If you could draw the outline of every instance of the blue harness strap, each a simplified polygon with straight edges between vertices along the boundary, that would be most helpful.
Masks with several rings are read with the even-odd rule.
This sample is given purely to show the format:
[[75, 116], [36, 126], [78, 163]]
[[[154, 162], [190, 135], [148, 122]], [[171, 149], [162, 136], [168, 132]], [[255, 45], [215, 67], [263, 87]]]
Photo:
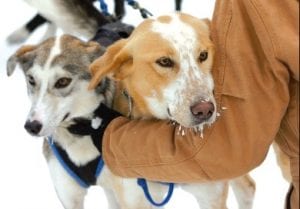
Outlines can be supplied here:
[[[72, 169], [64, 159], [55, 143], [53, 141], [52, 137], [48, 137], [48, 143], [54, 155], [64, 169], [80, 186], [84, 188], [88, 188], [91, 184], [83, 179], [77, 174]], [[173, 193], [174, 187], [174, 183], [162, 183], [169, 186], [168, 192], [165, 198], [162, 202], [158, 203], [154, 201], [150, 194], [146, 180], [142, 178], [138, 178], [137, 180], [137, 184], [142, 188], [146, 198], [151, 204], [157, 207], [159, 207], [163, 206], [169, 202]], [[104, 166], [104, 162], [102, 157], [100, 156], [98, 160], [96, 170], [94, 175], [95, 179], [100, 175], [102, 171]]]
[[160, 203], [155, 202], [151, 196], [150, 194], [146, 180], [142, 178], [138, 178], [137, 181], [138, 185], [141, 186], [148, 201], [153, 205], [157, 207], [161, 207], [168, 203], [170, 200], [174, 190], [174, 183], [162, 183], [169, 185], [169, 189], [167, 194], [164, 200]]
[[100, 157], [96, 170], [95, 174], [95, 178], [96, 178], [100, 175], [102, 171], [104, 166], [104, 162], [102, 157]]
[[99, 0], [100, 4], [100, 7], [102, 12], [105, 16], [109, 16], [108, 7], [105, 1], [103, 0]]
[[142, 17], [146, 19], [147, 18], [150, 16], [153, 16], [153, 14], [146, 9], [141, 7], [140, 6], [138, 2], [134, 0], [126, 0], [126, 1], [128, 4], [129, 5], [134, 9], [138, 9], [139, 10]]
[[[140, 7], [139, 3], [137, 1], [133, 0], [126, 0], [126, 1], [128, 4], [129, 5], [134, 9], [138, 9], [139, 10], [142, 17], [144, 18], [148, 18], [149, 16], [153, 16], [151, 12], [150, 12], [144, 8]], [[106, 0], [99, 0], [100, 4], [100, 7], [102, 12], [105, 16], [109, 16], [110, 15], [108, 11], [108, 7], [105, 1]]]
[[[82, 178], [73, 171], [63, 158], [58, 149], [56, 145], [53, 141], [52, 137], [48, 137], [48, 140], [47, 140], [50, 147], [53, 152], [54, 155], [64, 169], [79, 185], [84, 188], [88, 188], [91, 184], [82, 179]], [[104, 162], [102, 157], [100, 155], [97, 165], [96, 170], [94, 175], [95, 179], [100, 175], [102, 170], [104, 166]]]

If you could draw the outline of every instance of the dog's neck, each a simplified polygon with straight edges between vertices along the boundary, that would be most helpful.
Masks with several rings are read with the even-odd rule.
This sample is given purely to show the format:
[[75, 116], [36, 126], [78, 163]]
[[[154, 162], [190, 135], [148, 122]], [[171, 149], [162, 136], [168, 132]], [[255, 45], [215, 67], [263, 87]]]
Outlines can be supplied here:
[[153, 117], [145, 108], [141, 108], [136, 102], [134, 98], [129, 92], [127, 89], [125, 84], [121, 81], [117, 82], [116, 83], [116, 89], [114, 98], [113, 109], [117, 110], [119, 112], [123, 115], [131, 119], [152, 119]]
[[100, 142], [97, 143], [97, 139], [99, 140], [100, 137], [97, 137], [98, 129], [101, 124], [99, 117], [97, 117], [97, 108], [89, 114], [81, 117], [74, 118], [69, 122], [65, 122], [62, 126], [58, 127], [52, 137], [53, 141], [63, 149], [68, 155], [70, 159], [75, 165], [80, 166], [84, 165], [101, 155], [99, 150], [99, 146], [101, 146]]
[[107, 106], [111, 107], [113, 101], [113, 97], [115, 90], [114, 84], [111, 80], [104, 78], [95, 90], [95, 97], [97, 97], [98, 105], [95, 109], [95, 105], [91, 106], [86, 105], [85, 109], [90, 110], [90, 112], [68, 120], [61, 123], [56, 129], [52, 136], [54, 142], [58, 144], [62, 149], [66, 151], [71, 161], [78, 166], [83, 165], [94, 159], [100, 155], [99, 146], [100, 142], [97, 141], [101, 138], [96, 135], [100, 132], [96, 130], [101, 126], [100, 117], [96, 117], [100, 114], [98, 110], [102, 102]]

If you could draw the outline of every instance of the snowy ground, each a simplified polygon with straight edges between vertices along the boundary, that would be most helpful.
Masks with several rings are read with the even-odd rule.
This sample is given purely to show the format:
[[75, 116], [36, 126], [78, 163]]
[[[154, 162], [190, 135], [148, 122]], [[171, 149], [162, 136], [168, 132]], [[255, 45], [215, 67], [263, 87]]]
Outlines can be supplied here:
[[[52, 186], [45, 161], [41, 153], [41, 140], [32, 137], [27, 134], [23, 128], [24, 121], [29, 107], [23, 76], [18, 68], [11, 78], [6, 76], [6, 59], [20, 46], [7, 46], [5, 39], [11, 32], [24, 23], [35, 14], [35, 10], [31, 8], [21, 0], [12, 0], [4, 2], [0, 8], [0, 29], [0, 64], [1, 68], [0, 75], [0, 94], [1, 98], [0, 119], [1, 134], [0, 145], [0, 163], [1, 167], [0, 178], [0, 191], [1, 195], [0, 208], [19, 209], [62, 209]], [[279, 209], [283, 208], [285, 194], [288, 188], [288, 184], [284, 181], [276, 164], [274, 156], [273, 150], [271, 149], [264, 163], [258, 168], [251, 172], [252, 177], [256, 180], [257, 190], [254, 205], [254, 209]], [[190, 13], [199, 17], [211, 17], [214, 5], [214, 1], [210, 0], [196, 1], [188, 0], [184, 0], [183, 11]], [[166, 209], [197, 209], [196, 201], [189, 194], [177, 189], [171, 201], [168, 205]], [[155, 16], [167, 12], [172, 11], [174, 7], [172, 0], [164, 0], [163, 6], [159, 0], [140, 0], [139, 3], [149, 9]], [[86, 205], [88, 209], [107, 208], [107, 203], [101, 189], [97, 188], [92, 188], [86, 200]], [[142, 20], [138, 13], [127, 7], [128, 14], [124, 20], [133, 24], [137, 24]], [[25, 43], [37, 43], [42, 36], [45, 29], [43, 26]], [[229, 193], [228, 204], [229, 208], [233, 209], [237, 208], [232, 192]], [[110, 0], [106, 1], [110, 4]]]

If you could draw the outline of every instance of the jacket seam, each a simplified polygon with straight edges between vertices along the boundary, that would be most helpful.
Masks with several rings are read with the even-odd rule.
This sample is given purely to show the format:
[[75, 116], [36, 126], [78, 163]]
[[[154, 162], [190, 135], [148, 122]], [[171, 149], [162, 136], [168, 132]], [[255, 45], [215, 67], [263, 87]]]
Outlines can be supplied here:
[[[260, 6], [258, 2], [254, 0], [250, 0], [250, 5], [251, 3], [253, 7], [262, 24], [269, 39], [272, 47], [272, 50], [271, 50], [275, 58], [277, 54], [276, 52], [278, 51], [275, 46], [276, 46], [275, 42], [277, 42], [273, 39], [275, 39], [273, 36], [272, 30], [268, 28], [266, 23], [265, 22], [263, 18], [260, 10], [259, 9]], [[278, 46], [279, 47], [280, 47], [279, 43]]]

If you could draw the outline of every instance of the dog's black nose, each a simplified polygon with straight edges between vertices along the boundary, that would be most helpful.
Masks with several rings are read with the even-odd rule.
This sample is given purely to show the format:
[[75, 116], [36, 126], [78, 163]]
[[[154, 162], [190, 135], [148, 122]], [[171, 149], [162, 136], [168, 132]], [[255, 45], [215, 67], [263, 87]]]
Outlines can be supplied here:
[[215, 109], [213, 103], [208, 101], [201, 101], [190, 107], [192, 113], [196, 120], [200, 123], [204, 121], [209, 119], [213, 114]]
[[29, 133], [33, 135], [37, 135], [40, 131], [42, 129], [42, 125], [39, 121], [33, 120], [35, 121], [27, 121], [24, 126], [24, 127], [27, 131]]

